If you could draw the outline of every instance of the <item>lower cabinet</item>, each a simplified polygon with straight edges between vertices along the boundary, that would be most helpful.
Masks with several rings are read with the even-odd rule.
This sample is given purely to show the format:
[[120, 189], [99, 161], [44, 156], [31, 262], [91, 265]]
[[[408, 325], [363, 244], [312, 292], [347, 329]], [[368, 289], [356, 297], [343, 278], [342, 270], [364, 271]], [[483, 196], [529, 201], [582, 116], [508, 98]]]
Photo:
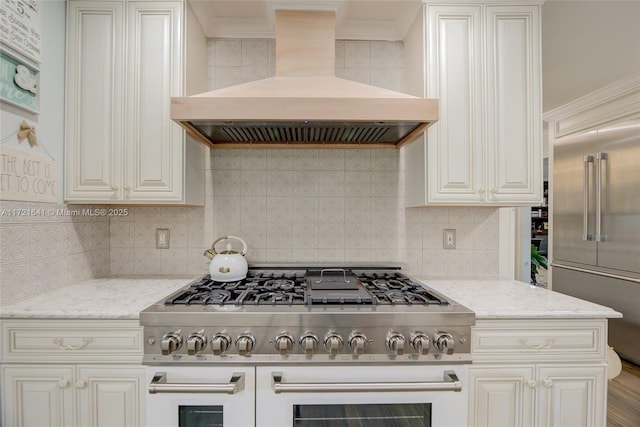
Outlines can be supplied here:
[[470, 369], [470, 426], [533, 426], [533, 411], [535, 382], [534, 378], [535, 370], [532, 366], [527, 367], [497, 368], [472, 365]]
[[142, 333], [137, 320], [37, 319], [12, 319], [0, 320], [2, 339], [2, 360], [1, 371], [2, 425], [7, 426], [67, 427], [71, 426], [86, 427], [137, 427], [145, 425], [146, 370], [140, 363], [142, 356]]
[[471, 399], [470, 404], [472, 417], [470, 426], [553, 426], [557, 427], [572, 426], [601, 426], [605, 415], [602, 405], [606, 393], [605, 382], [605, 365], [580, 366], [550, 365], [504, 368], [476, 366], [470, 369]]
[[4, 425], [19, 426], [104, 426], [135, 427], [144, 424], [141, 410], [144, 397], [145, 370], [140, 366], [124, 366], [112, 367], [81, 365], [12, 365], [3, 367]]
[[469, 425], [492, 427], [596, 427], [606, 425], [607, 365], [605, 359], [607, 320], [545, 320], [477, 321], [472, 334], [472, 353], [474, 361], [469, 370], [470, 378]]

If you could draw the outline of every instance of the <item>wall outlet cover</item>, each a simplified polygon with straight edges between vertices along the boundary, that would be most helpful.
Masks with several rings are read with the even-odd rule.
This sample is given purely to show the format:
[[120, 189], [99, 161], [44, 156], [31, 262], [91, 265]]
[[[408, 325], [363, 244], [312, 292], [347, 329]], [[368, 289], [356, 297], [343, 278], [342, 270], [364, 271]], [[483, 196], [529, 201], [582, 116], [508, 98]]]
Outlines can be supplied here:
[[169, 249], [170, 247], [170, 229], [166, 228], [157, 228], [156, 231], [156, 248], [159, 249]]
[[443, 248], [446, 249], [455, 249], [456, 247], [456, 230], [454, 229], [444, 229], [443, 236]]

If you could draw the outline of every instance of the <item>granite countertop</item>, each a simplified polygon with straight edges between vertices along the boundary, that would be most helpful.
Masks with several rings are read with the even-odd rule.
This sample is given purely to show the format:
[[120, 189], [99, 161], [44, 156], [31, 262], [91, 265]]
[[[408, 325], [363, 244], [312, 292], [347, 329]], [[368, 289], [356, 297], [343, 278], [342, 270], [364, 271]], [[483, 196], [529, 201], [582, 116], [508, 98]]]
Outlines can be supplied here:
[[619, 318], [623, 315], [610, 308], [522, 282], [511, 280], [432, 280], [417, 278], [421, 282], [474, 311], [477, 319], [558, 318]]
[[171, 277], [163, 276], [151, 277], [118, 276], [106, 278], [94, 279], [57, 289], [11, 305], [0, 308], [0, 318], [49, 318], [126, 319], [138, 319], [140, 311], [186, 285], [198, 277], [192, 276], [181, 276]]
[[[0, 318], [37, 318], [138, 319], [140, 311], [190, 283], [198, 277], [192, 276], [169, 277], [165, 276], [150, 277], [122, 276], [90, 280], [58, 289], [0, 309]], [[609, 318], [622, 317], [621, 314], [609, 308], [521, 282], [510, 280], [432, 280], [416, 277], [416, 279], [451, 299], [463, 304], [475, 312], [477, 319], [558, 318]]]

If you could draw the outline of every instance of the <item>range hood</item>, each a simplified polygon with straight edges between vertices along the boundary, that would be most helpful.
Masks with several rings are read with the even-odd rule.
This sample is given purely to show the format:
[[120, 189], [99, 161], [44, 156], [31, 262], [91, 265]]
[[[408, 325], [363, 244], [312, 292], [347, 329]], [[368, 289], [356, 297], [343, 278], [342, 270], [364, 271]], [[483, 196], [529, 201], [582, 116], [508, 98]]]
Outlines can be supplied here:
[[335, 11], [322, 11], [276, 10], [276, 76], [188, 97], [172, 97], [171, 117], [198, 140], [214, 148], [317, 148], [381, 148], [398, 147], [411, 141], [438, 118], [438, 101], [416, 97], [335, 77]]

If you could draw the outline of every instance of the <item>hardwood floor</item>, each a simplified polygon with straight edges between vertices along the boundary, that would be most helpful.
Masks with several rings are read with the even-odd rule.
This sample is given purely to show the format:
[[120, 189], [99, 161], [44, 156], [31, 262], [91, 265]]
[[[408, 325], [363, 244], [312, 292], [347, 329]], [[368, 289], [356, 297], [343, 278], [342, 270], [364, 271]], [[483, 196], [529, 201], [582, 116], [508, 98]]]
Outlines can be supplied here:
[[640, 367], [627, 362], [623, 361], [621, 374], [609, 382], [608, 395], [608, 404], [607, 427], [635, 427], [640, 426]]

